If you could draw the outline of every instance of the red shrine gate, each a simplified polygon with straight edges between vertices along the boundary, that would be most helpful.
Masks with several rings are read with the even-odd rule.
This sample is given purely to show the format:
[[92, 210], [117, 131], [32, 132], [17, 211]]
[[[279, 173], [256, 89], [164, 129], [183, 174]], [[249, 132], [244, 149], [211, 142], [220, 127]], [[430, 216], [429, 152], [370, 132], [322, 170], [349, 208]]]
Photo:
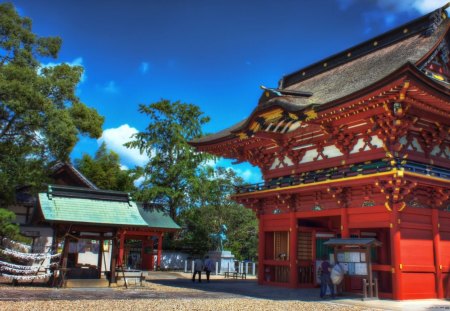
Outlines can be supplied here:
[[[220, 156], [249, 162], [262, 170], [264, 183], [238, 188], [235, 200], [254, 210], [259, 220], [259, 283], [293, 287], [315, 286], [316, 261], [332, 250], [322, 246], [329, 238], [372, 237], [382, 242], [382, 247], [373, 250], [372, 270], [379, 282], [381, 296], [395, 299], [450, 298], [450, 113], [449, 20], [445, 11], [446, 6], [407, 24], [284, 77], [276, 89], [265, 88], [257, 107], [246, 120], [218, 133], [190, 142], [199, 150]], [[359, 275], [348, 275], [345, 280], [346, 290], [361, 290], [362, 283]]]

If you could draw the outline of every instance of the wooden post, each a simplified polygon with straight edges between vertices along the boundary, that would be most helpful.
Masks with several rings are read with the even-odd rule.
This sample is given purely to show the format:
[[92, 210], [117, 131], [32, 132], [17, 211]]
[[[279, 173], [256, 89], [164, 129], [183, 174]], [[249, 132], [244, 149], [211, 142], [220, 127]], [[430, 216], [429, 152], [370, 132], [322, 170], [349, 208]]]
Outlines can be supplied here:
[[392, 287], [393, 297], [394, 300], [403, 300], [404, 295], [403, 294], [401, 262], [401, 254], [400, 250], [401, 234], [400, 234], [398, 209], [400, 206], [400, 204], [393, 204], [391, 215], [390, 232], [391, 256]]
[[258, 266], [259, 264], [258, 271], [258, 284], [263, 284], [264, 278], [264, 264], [265, 242], [264, 226], [263, 215], [259, 215], [258, 217], [259, 223], [259, 231], [258, 236], [259, 234], [258, 253]]
[[290, 222], [289, 245], [289, 250], [290, 272], [290, 284], [289, 284], [291, 288], [296, 288], [298, 285], [298, 278], [297, 255], [298, 232], [297, 219], [294, 212], [291, 212], [290, 217]]
[[153, 271], [155, 270], [154, 263], [154, 245], [153, 236], [151, 236], [150, 245], [151, 252], [150, 263], [150, 270]]
[[161, 262], [162, 250], [163, 234], [164, 233], [160, 233], [158, 237], [158, 244], [157, 261], [157, 267], [161, 268]]
[[142, 246], [141, 259], [142, 257], [141, 264], [141, 270], [152, 270], [151, 265], [152, 267], [152, 262], [153, 252], [151, 246], [151, 236], [147, 236], [142, 239]]
[[110, 283], [116, 283], [116, 271], [117, 255], [118, 251], [117, 250], [118, 246], [117, 239], [115, 236], [112, 240], [112, 244], [111, 246], [112, 248], [111, 253], [111, 257], [110, 270], [111, 274], [110, 279]]
[[[390, 250], [386, 250], [386, 245], [389, 245], [388, 235], [387, 234], [387, 230], [383, 229], [379, 232], [379, 240], [380, 240], [382, 244], [382, 248], [380, 252], [379, 251], [380, 257], [380, 263], [384, 265], [388, 265], [389, 263], [387, 255], [388, 254]], [[379, 275], [381, 276], [380, 282], [380, 286], [383, 290], [384, 289], [389, 287], [389, 279], [383, 275]]]
[[441, 258], [440, 243], [439, 220], [439, 210], [436, 208], [432, 208], [431, 213], [432, 211], [432, 219], [433, 241], [434, 252], [435, 272], [435, 276], [436, 288], [437, 298], [444, 299], [444, 292], [442, 278], [442, 274], [440, 258]]
[[63, 269], [67, 268], [68, 254], [69, 250], [69, 246], [70, 240], [69, 236], [66, 235], [64, 238], [64, 243], [62, 259], [62, 265], [61, 265]]
[[317, 269], [316, 264], [317, 255], [316, 244], [316, 231], [314, 228], [311, 232], [312, 253], [312, 274], [313, 272], [312, 281], [312, 285], [314, 285], [314, 286], [318, 284], [316, 269]]
[[101, 234], [101, 239], [99, 241], [98, 258], [97, 267], [98, 265], [98, 278], [101, 278], [102, 268], [102, 261], [103, 249], [103, 245], [104, 241], [103, 238], [103, 234]]
[[350, 236], [349, 226], [348, 221], [348, 217], [347, 208], [343, 207], [341, 209], [340, 207], [341, 217], [341, 238], [349, 238]]
[[372, 265], [371, 262], [372, 261], [371, 254], [371, 248], [370, 246], [365, 248], [366, 257], [369, 283], [369, 294], [370, 298], [374, 298], [373, 285]]
[[117, 265], [119, 266], [123, 266], [124, 264], [123, 259], [124, 261], [124, 257], [125, 239], [126, 230], [122, 230], [120, 231], [119, 232], [120, 239], [119, 246], [119, 253], [117, 261]]

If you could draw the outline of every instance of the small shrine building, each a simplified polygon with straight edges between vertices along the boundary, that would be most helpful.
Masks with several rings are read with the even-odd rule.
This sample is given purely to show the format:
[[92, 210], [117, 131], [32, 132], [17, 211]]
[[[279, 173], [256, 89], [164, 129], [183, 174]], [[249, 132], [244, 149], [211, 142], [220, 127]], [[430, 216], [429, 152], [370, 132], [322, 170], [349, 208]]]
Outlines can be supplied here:
[[[264, 182], [238, 188], [234, 199], [255, 211], [259, 221], [258, 283], [296, 288], [316, 286], [317, 261], [334, 250], [323, 244], [331, 238], [375, 238], [382, 246], [373, 249], [371, 269], [379, 284], [380, 297], [395, 299], [450, 298], [450, 65], [449, 61], [450, 21], [445, 11], [447, 5], [420, 18], [283, 77], [277, 88], [265, 88], [257, 106], [247, 119], [218, 133], [190, 142], [198, 150], [242, 162], [246, 161], [261, 169]], [[361, 277], [354, 273], [345, 277], [346, 290], [362, 290]]]
[[[43, 239], [46, 246], [50, 240], [51, 246], [55, 251], [61, 246], [61, 267], [67, 271], [66, 277], [76, 279], [93, 279], [102, 277], [103, 272], [108, 271], [114, 280], [116, 267], [144, 270], [152, 270], [161, 264], [163, 237], [165, 233], [177, 231], [181, 228], [166, 214], [156, 209], [152, 206], [145, 206], [140, 203], [134, 202], [128, 193], [99, 189], [69, 163], [60, 163], [53, 168], [52, 180], [57, 184], [49, 185], [47, 191], [39, 193], [34, 203], [34, 213], [28, 217], [31, 222], [23, 223], [20, 229], [23, 233], [38, 240]], [[154, 260], [154, 251], [156, 245], [156, 264]], [[126, 241], [133, 241], [133, 248]], [[48, 246], [40, 251], [48, 251]], [[23, 209], [28, 208], [27, 204]], [[133, 256], [133, 260], [128, 259]]]

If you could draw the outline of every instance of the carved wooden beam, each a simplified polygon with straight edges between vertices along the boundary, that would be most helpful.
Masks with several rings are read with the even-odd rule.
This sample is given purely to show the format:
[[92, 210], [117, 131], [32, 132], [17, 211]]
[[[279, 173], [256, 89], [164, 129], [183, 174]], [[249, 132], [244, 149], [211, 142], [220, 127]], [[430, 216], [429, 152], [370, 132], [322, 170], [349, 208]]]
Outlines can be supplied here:
[[348, 207], [349, 199], [349, 195], [350, 189], [347, 187], [328, 187], [327, 190], [332, 196], [332, 197], [336, 199], [336, 204], [337, 202], [338, 207], [343, 208]]
[[326, 140], [327, 143], [332, 142], [341, 152], [346, 157], [348, 157], [356, 144], [358, 140], [357, 134], [348, 131], [348, 125], [334, 126], [330, 123], [321, 125], [323, 131], [327, 137]]
[[442, 188], [432, 188], [428, 193], [428, 199], [432, 207], [436, 208], [440, 208], [449, 199], [450, 195], [450, 190]]
[[405, 198], [417, 185], [417, 183], [409, 181], [404, 178], [404, 171], [397, 171], [394, 175], [386, 179], [376, 179], [375, 186], [380, 189], [381, 192], [385, 194], [386, 201], [385, 202], [385, 207], [390, 211], [392, 211], [392, 206], [400, 202], [401, 206], [398, 211], [402, 211], [406, 206]]

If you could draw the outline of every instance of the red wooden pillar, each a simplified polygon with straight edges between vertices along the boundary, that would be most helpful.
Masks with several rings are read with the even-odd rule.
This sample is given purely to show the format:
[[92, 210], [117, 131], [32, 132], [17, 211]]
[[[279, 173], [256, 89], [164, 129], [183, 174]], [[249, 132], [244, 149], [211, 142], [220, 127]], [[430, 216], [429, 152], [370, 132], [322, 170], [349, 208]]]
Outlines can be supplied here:
[[119, 232], [120, 239], [119, 242], [119, 253], [117, 261], [117, 265], [119, 266], [123, 266], [124, 264], [123, 260], [124, 258], [125, 239], [125, 237], [126, 231], [124, 230]]
[[142, 240], [142, 270], [152, 270], [152, 262], [153, 252], [151, 236], [149, 236]]
[[158, 237], [158, 243], [157, 260], [157, 267], [159, 267], [160, 269], [161, 263], [162, 249], [163, 233], [160, 233]]
[[350, 237], [350, 233], [348, 221], [348, 217], [347, 208], [343, 207], [341, 209], [340, 207], [341, 217], [341, 238], [348, 238]]
[[153, 271], [154, 269], [154, 245], [153, 236], [151, 236], [150, 245], [151, 254], [150, 259], [150, 270]]
[[435, 274], [436, 288], [437, 298], [444, 298], [444, 292], [442, 278], [441, 262], [440, 257], [441, 259], [440, 243], [439, 220], [439, 213], [438, 209], [434, 208], [432, 210], [432, 220], [433, 240], [434, 252], [435, 270]]
[[297, 254], [298, 232], [297, 219], [295, 213], [296, 212], [290, 212], [290, 223], [289, 246], [289, 250], [290, 272], [290, 284], [289, 284], [291, 288], [296, 288], [298, 285], [298, 277]]
[[258, 215], [259, 225], [259, 234], [258, 232], [259, 237], [258, 250], [258, 284], [263, 284], [264, 278], [264, 264], [265, 242], [264, 226], [263, 215]]
[[[383, 265], [388, 265], [389, 263], [388, 256], [388, 250], [386, 249], [386, 245], [390, 245], [389, 244], [388, 238], [386, 230], [382, 229], [384, 230], [380, 230], [379, 235], [379, 239], [383, 246], [382, 247], [381, 251], [379, 252], [380, 256], [380, 263]], [[386, 277], [382, 277], [379, 279], [380, 285], [380, 291], [381, 291], [389, 287], [389, 279]]]
[[393, 204], [392, 209], [391, 215], [390, 232], [391, 256], [391, 260], [392, 268], [391, 266], [392, 278], [392, 284], [393, 300], [403, 300], [404, 295], [403, 291], [402, 280], [402, 268], [400, 247], [401, 237], [399, 225], [400, 219], [398, 210], [401, 204]]

